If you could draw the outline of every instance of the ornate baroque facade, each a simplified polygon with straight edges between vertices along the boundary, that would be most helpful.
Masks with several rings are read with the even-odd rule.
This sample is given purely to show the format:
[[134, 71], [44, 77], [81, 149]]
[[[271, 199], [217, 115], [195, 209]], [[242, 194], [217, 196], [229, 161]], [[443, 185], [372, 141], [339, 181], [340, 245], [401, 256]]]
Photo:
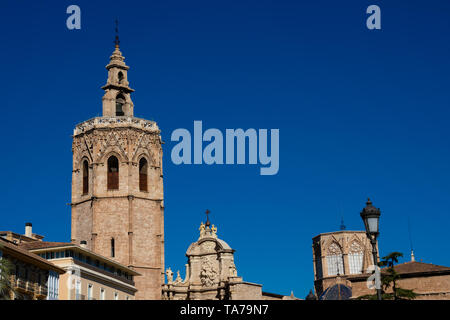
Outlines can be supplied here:
[[207, 220], [206, 224], [201, 223], [200, 228], [200, 234], [198, 240], [190, 245], [186, 253], [189, 262], [185, 265], [186, 269], [185, 280], [182, 279], [179, 270], [174, 281], [173, 277], [173, 273], [170, 268], [166, 270], [167, 282], [163, 287], [163, 299], [168, 300], [269, 300], [296, 299], [293, 295], [289, 296], [267, 293], [262, 291], [262, 285], [243, 281], [242, 277], [238, 276], [237, 270], [234, 261], [234, 250], [224, 241], [217, 237], [217, 228]]
[[103, 116], [94, 118], [77, 125], [73, 135], [72, 216], [71, 241], [78, 244], [82, 241], [87, 241], [87, 248], [99, 254], [112, 259], [139, 272], [142, 276], [136, 277], [137, 299], [161, 299], [161, 286], [164, 280], [164, 220], [162, 154], [160, 131], [155, 122], [134, 117], [134, 106], [130, 96], [134, 90], [129, 87], [127, 72], [129, 68], [126, 64], [116, 41], [116, 47], [107, 66], [108, 74], [107, 84], [101, 88], [106, 91], [103, 97]]

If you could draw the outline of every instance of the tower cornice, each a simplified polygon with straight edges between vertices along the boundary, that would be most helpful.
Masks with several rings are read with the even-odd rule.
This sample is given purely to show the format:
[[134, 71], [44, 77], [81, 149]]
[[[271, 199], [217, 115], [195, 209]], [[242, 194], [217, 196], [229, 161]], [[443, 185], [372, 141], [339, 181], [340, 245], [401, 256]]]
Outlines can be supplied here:
[[121, 117], [95, 117], [83, 122], [76, 125], [74, 131], [73, 136], [77, 136], [81, 134], [85, 133], [93, 129], [103, 129], [126, 128], [133, 128], [142, 130], [151, 133], [159, 134], [160, 130], [158, 126], [155, 121], [152, 121], [134, 117], [128, 117], [125, 116]]
[[124, 85], [120, 85], [108, 83], [107, 84], [101, 87], [101, 89], [105, 90], [108, 89], [114, 89], [120, 91], [122, 91], [128, 93], [134, 92], [135, 90], [130, 88], [130, 87]]

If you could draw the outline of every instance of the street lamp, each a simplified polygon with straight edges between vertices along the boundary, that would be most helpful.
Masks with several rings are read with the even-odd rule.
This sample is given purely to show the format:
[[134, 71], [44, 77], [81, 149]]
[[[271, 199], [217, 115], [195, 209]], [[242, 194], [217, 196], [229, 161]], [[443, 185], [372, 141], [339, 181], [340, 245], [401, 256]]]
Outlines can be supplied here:
[[[377, 255], [376, 240], [379, 234], [379, 227], [380, 209], [376, 208], [372, 205], [372, 203], [369, 198], [366, 203], [366, 207], [362, 210], [360, 214], [365, 226], [367, 236], [371, 242], [372, 248], [373, 259], [375, 267], [377, 267]], [[375, 269], [376, 279], [376, 288], [378, 301], [382, 299], [380, 286], [381, 282], [380, 277], [380, 273]]]

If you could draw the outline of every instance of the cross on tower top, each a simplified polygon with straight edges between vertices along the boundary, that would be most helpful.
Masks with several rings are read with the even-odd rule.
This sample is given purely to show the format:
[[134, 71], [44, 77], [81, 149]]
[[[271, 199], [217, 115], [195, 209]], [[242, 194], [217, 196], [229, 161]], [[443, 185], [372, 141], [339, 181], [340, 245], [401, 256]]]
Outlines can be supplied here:
[[119, 48], [120, 41], [119, 40], [119, 31], [118, 27], [119, 23], [118, 19], [116, 17], [115, 24], [115, 34], [116, 32], [115, 39], [115, 47], [118, 48]]

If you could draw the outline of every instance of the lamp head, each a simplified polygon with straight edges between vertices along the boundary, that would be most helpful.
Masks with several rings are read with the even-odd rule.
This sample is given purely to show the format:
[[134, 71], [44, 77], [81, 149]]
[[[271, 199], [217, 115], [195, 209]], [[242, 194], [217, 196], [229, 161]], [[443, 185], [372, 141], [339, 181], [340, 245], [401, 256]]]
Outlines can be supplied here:
[[370, 197], [366, 203], [366, 207], [362, 210], [360, 214], [365, 226], [366, 232], [369, 235], [377, 237], [379, 233], [379, 219], [381, 214], [380, 209], [376, 208], [371, 204]]

